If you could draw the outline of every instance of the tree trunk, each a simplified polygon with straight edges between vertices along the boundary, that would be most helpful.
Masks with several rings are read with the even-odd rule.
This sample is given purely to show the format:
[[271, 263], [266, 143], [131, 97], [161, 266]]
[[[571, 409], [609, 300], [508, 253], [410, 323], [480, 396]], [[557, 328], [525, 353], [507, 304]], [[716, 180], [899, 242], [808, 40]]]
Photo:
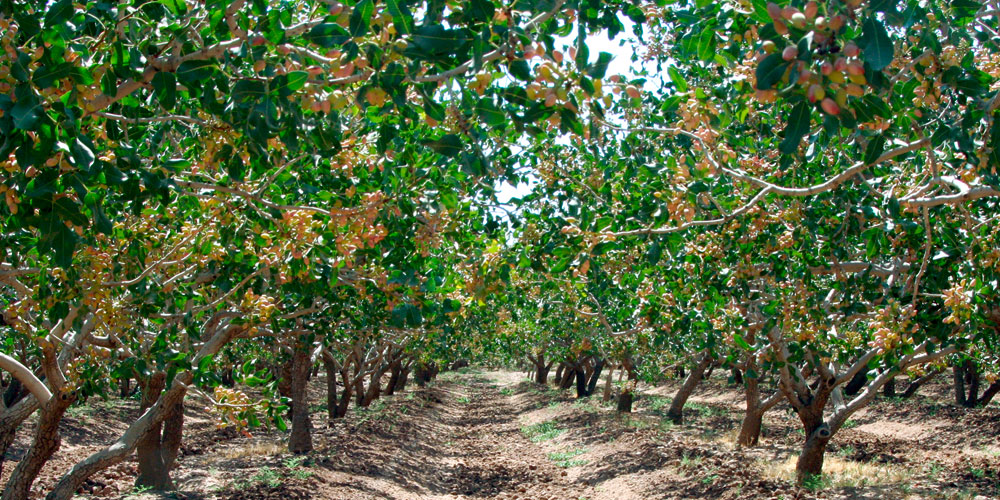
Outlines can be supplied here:
[[953, 368], [953, 379], [956, 404], [962, 406], [966, 406], [966, 399], [964, 375], [964, 371], [961, 365], [955, 365]]
[[[136, 451], [138, 462], [138, 474], [135, 485], [139, 487], [162, 491], [173, 490], [173, 485], [169, 477], [169, 472], [163, 461], [163, 455], [161, 451], [161, 445], [163, 426], [162, 422], [151, 427], [138, 441]], [[145, 412], [157, 401], [165, 387], [166, 374], [162, 372], [156, 372], [142, 383], [142, 390], [141, 411]]]
[[577, 371], [571, 366], [567, 366], [563, 372], [563, 378], [559, 382], [558, 388], [562, 389], [567, 389], [573, 385], [574, 377]]
[[386, 385], [385, 391], [387, 395], [393, 395], [395, 391], [402, 369], [400, 360], [395, 360], [390, 366], [390, 377]]
[[432, 371], [430, 364], [421, 362], [417, 364], [416, 368], [414, 370], [415, 379], [418, 386], [423, 387], [432, 379], [431, 371]]
[[744, 385], [744, 379], [742, 371], [738, 368], [733, 368], [732, 373], [733, 383], [736, 385]]
[[162, 461], [169, 480], [169, 471], [173, 468], [177, 458], [182, 440], [183, 435], [184, 415], [184, 400], [181, 398], [171, 405], [164, 420], [164, 424], [161, 445], [161, 451]]
[[587, 396], [592, 395], [596, 389], [602, 371], [605, 364], [605, 359], [598, 359], [595, 364], [594, 369], [590, 377], [587, 389]]
[[551, 365], [546, 365], [543, 358], [539, 357], [539, 362], [535, 363], [535, 383], [542, 385], [546, 385], [548, 378], [548, 373]]
[[411, 368], [407, 366], [402, 369], [400, 376], [397, 381], [396, 385], [394, 389], [396, 392], [400, 392], [404, 391], [411, 371]]
[[829, 425], [823, 421], [823, 411], [830, 396], [825, 392], [821, 394], [816, 394], [809, 404], [798, 408], [797, 412], [805, 432], [806, 439], [796, 465], [796, 475], [797, 481], [800, 485], [809, 478], [821, 474], [826, 446], [832, 436], [832, 431]]
[[964, 402], [967, 407], [974, 407], [978, 401], [980, 383], [981, 377], [975, 364], [971, 359], [967, 359], [965, 362], [966, 381], [968, 385], [968, 392]]
[[634, 365], [630, 356], [625, 356], [622, 363], [622, 373], [619, 378], [619, 383], [621, 380], [621, 376], [627, 373], [628, 380], [623, 387], [617, 402], [617, 411], [620, 413], [630, 413], [632, 410], [632, 405], [634, 400], [634, 396], [633, 392], [636, 387], [637, 375], [634, 370]]
[[352, 396], [352, 388], [349, 384], [345, 383], [343, 392], [341, 394], [339, 403], [336, 405], [336, 409], [335, 418], [341, 418], [345, 417], [349, 408], [350, 401]]
[[120, 398], [124, 399], [128, 398], [131, 392], [131, 386], [130, 381], [131, 381], [130, 377], [126, 376], [119, 380], [119, 390]]
[[751, 410], [747, 410], [742, 421], [740, 431], [737, 440], [737, 446], [742, 448], [758, 446], [762, 428], [762, 419], [764, 412], [758, 407]]
[[387, 364], [371, 375], [370, 381], [368, 389], [365, 393], [361, 406], [367, 408], [373, 402], [380, 397], [381, 391], [381, 379], [388, 367]]
[[809, 434], [807, 439], [801, 451], [796, 464], [796, 475], [797, 481], [800, 485], [809, 478], [822, 474], [822, 470], [826, 446], [830, 439], [831, 435], [829, 427], [823, 424], [816, 428], [816, 430]]
[[276, 370], [277, 374], [277, 389], [280, 396], [284, 397], [291, 398], [292, 373], [293, 363], [293, 359], [288, 359], [288, 360], [280, 364]]
[[612, 397], [612, 383], [613, 379], [614, 367], [612, 367], [607, 373], [606, 378], [602, 401], [609, 401]]
[[618, 398], [616, 411], [620, 413], [630, 413], [632, 410], [632, 406], [634, 397], [632, 391], [626, 388], [621, 393]]
[[29, 391], [23, 385], [17, 377], [13, 377], [10, 384], [3, 393], [3, 402], [5, 407], [10, 408], [28, 394]]
[[867, 384], [868, 378], [866, 370], [861, 370], [857, 373], [856, 373], [843, 389], [844, 394], [848, 396], [856, 396], [864, 387]]
[[[737, 440], [737, 447], [753, 447], [758, 445], [761, 432], [763, 412], [760, 408], [760, 400], [759, 379], [756, 377], [748, 377], [745, 379], [746, 391], [745, 395], [746, 401], [746, 410]], [[751, 353], [748, 357], [747, 368], [755, 371], [755, 356]]]
[[892, 398], [896, 396], [896, 381], [895, 376], [887, 381], [883, 387], [883, 396], [887, 398]]
[[666, 415], [673, 423], [678, 424], [682, 423], [683, 419], [683, 408], [686, 402], [702, 379], [705, 372], [712, 361], [712, 357], [708, 353], [704, 353], [698, 363], [693, 367], [675, 396], [669, 409]]
[[920, 387], [934, 378], [943, 371], [940, 369], [935, 369], [912, 381], [908, 385], [901, 398], [907, 399], [911, 398], [916, 394]]
[[17, 425], [11, 425], [0, 429], [0, 477], [2, 477], [4, 459], [7, 451], [13, 442], [16, 435]]
[[588, 395], [587, 390], [587, 380], [585, 372], [581, 367], [575, 370], [576, 387], [577, 399], [583, 398]]
[[337, 394], [337, 373], [338, 369], [336, 361], [328, 355], [322, 356], [324, 368], [327, 374], [327, 399], [328, 421], [337, 418], [337, 405], [338, 401]]
[[555, 381], [557, 385], [561, 385], [562, 383], [563, 377], [563, 373], [565, 369], [565, 363], [560, 363], [558, 367], [557, 368], [555, 375]]
[[58, 424], [74, 399], [71, 394], [61, 393], [55, 395], [43, 406], [32, 444], [27, 453], [21, 460], [12, 472], [5, 487], [0, 500], [27, 500], [32, 484], [44, 465], [60, 446], [60, 437], [58, 433]]
[[288, 445], [290, 453], [301, 454], [313, 451], [307, 382], [311, 367], [310, 351], [304, 346], [300, 345], [296, 347], [292, 357], [291, 382], [291, 415], [292, 427]]
[[984, 407], [989, 404], [996, 395], [1000, 390], [1000, 380], [996, 380], [986, 389], [976, 403], [976, 407]]

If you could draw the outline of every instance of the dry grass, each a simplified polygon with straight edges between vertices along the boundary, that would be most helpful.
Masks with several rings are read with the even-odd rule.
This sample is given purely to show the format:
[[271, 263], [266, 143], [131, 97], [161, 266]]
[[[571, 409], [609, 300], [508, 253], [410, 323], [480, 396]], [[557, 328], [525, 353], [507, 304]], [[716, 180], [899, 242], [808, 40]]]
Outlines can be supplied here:
[[273, 456], [281, 454], [287, 449], [281, 444], [273, 442], [259, 442], [249, 444], [245, 446], [231, 448], [227, 449], [223, 452], [223, 456], [228, 459], [235, 459], [260, 456]]
[[[911, 471], [900, 466], [879, 464], [851, 461], [827, 452], [824, 460], [823, 469], [824, 473], [819, 485], [823, 487], [856, 487], [874, 485], [890, 485], [908, 482], [912, 476]], [[786, 461], [760, 461], [762, 474], [768, 478], [794, 482], [795, 476], [796, 455], [792, 455]]]

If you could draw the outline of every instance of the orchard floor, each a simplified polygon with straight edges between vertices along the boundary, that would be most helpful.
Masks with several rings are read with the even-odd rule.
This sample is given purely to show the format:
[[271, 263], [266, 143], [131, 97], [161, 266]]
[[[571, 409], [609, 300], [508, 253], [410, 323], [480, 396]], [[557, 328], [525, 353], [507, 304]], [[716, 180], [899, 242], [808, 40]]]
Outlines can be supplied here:
[[[284, 452], [284, 435], [275, 431], [256, 431], [252, 436], [215, 428], [207, 413], [189, 404], [182, 455], [173, 476], [181, 490], [164, 495], [132, 490], [136, 461], [125, 462], [92, 479], [78, 498], [153, 499], [421, 499], [578, 499], [783, 498], [883, 499], [898, 498], [1000, 498], [1000, 406], [970, 411], [947, 403], [946, 385], [928, 386], [913, 401], [881, 400], [858, 414], [835, 437], [828, 449], [824, 477], [809, 489], [795, 488], [790, 482], [796, 449], [802, 438], [793, 414], [779, 406], [767, 415], [761, 447], [739, 451], [733, 446], [742, 406], [741, 393], [720, 377], [703, 384], [688, 403], [683, 424], [673, 425], [663, 418], [678, 382], [643, 389], [632, 415], [620, 416], [598, 396], [575, 401], [573, 392], [538, 386], [519, 373], [468, 369], [443, 374], [427, 388], [414, 387], [328, 424], [324, 405], [314, 404], [314, 453], [297, 457]], [[138, 412], [133, 402], [114, 401], [75, 408], [62, 429], [64, 444], [36, 484], [39, 497], [63, 470], [116, 437], [127, 418]], [[31, 429], [22, 429], [9, 460], [16, 460], [26, 447]], [[311, 385], [313, 403], [321, 402], [325, 381], [321, 375]], [[4, 468], [7, 475], [15, 464], [8, 461]]]

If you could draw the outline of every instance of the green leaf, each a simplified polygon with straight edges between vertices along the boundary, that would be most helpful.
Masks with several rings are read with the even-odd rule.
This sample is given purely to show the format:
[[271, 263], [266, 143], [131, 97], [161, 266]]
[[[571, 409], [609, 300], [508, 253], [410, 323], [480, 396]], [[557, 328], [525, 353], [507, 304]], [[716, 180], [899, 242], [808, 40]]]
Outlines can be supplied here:
[[354, 7], [349, 19], [348, 32], [353, 37], [357, 37], [364, 36], [368, 32], [371, 22], [371, 18], [374, 11], [374, 4], [372, 0], [363, 0]]
[[716, 46], [714, 42], [715, 34], [714, 29], [704, 29], [698, 39], [698, 57], [703, 61], [711, 61], [714, 55]]
[[745, 350], [750, 350], [751, 346], [747, 343], [739, 333], [734, 333], [733, 336], [736, 343], [739, 347]]
[[469, 37], [466, 31], [459, 29], [448, 29], [438, 23], [428, 26], [422, 26], [414, 31], [411, 43], [404, 52], [405, 55], [418, 59], [438, 59], [456, 53], [469, 43]]
[[874, 16], [867, 16], [862, 26], [863, 32], [858, 41], [858, 45], [863, 49], [862, 56], [863, 60], [875, 71], [880, 71], [891, 63], [894, 57], [894, 49], [892, 41], [882, 23]]
[[804, 101], [796, 105], [791, 111], [785, 131], [785, 136], [780, 145], [781, 152], [787, 154], [791, 154], [796, 151], [803, 137], [808, 133], [811, 122], [811, 107]]
[[49, 29], [68, 20], [73, 16], [75, 11], [72, 0], [61, 0], [44, 8], [45, 13], [44, 24], [47, 29]]
[[757, 86], [758, 90], [769, 90], [780, 80], [787, 70], [789, 66], [788, 62], [784, 61], [780, 52], [776, 52], [766, 57], [763, 61], [760, 62], [756, 70]]
[[440, 194], [440, 198], [442, 203], [446, 208], [450, 210], [454, 210], [458, 208], [458, 204], [459, 200], [457, 194], [451, 191], [447, 191]]
[[26, 130], [33, 130], [39, 119], [38, 113], [39, 107], [37, 100], [32, 93], [29, 99], [19, 99], [16, 105], [11, 109], [10, 113], [14, 121], [14, 125], [17, 129]]
[[864, 164], [871, 164], [877, 160], [884, 151], [887, 140], [883, 135], [878, 135], [870, 139], [865, 149], [864, 158]]
[[608, 67], [613, 58], [613, 54], [606, 52], [601, 52], [598, 57], [598, 60], [587, 70], [587, 75], [595, 79], [600, 79], [604, 78]]
[[80, 206], [68, 197], [62, 197], [53, 201], [53, 211], [59, 215], [63, 220], [70, 221], [73, 225], [84, 227], [88, 225], [89, 220], [80, 210]]
[[190, 60], [180, 64], [176, 72], [177, 79], [181, 82], [187, 84], [199, 83], [211, 77], [216, 72], [216, 63], [212, 60]]
[[58, 64], [41, 66], [35, 71], [32, 77], [32, 81], [38, 86], [43, 88], [52, 86], [55, 82], [71, 75], [75, 68], [71, 63], [62, 63]]
[[312, 43], [325, 48], [329, 48], [342, 45], [348, 42], [351, 38], [345, 29], [334, 23], [323, 23], [313, 27], [304, 37]]
[[407, 6], [399, 0], [386, 0], [388, 11], [393, 18], [393, 23], [398, 33], [403, 34], [410, 34], [413, 30], [413, 24], [414, 20], [412, 14]]
[[687, 92], [688, 86], [687, 82], [680, 73], [673, 65], [668, 68], [668, 74], [671, 80], [677, 88], [678, 92]]
[[478, 103], [476, 107], [477, 114], [483, 122], [492, 127], [499, 127], [504, 125], [507, 121], [506, 115], [498, 109], [491, 99], [487, 98], [482, 98]]
[[485, 0], [471, 0], [468, 7], [466, 8], [466, 12], [468, 19], [478, 22], [487, 22], [493, 18], [495, 11], [495, 6], [491, 1]]
[[308, 77], [308, 73], [304, 71], [293, 71], [287, 74], [287, 89], [292, 92], [299, 90], [306, 84]]
[[517, 79], [529, 82], [533, 80], [529, 66], [527, 62], [521, 59], [517, 59], [509, 63], [509, 68], [512, 75]]
[[154, 94], [162, 107], [169, 111], [173, 109], [176, 103], [176, 79], [174, 74], [166, 72], [160, 72], [153, 76], [152, 84], [154, 89]]
[[93, 166], [95, 159], [95, 154], [92, 145], [88, 145], [89, 139], [85, 137], [78, 137], [74, 139], [70, 149], [74, 165], [81, 169], [88, 170]]
[[179, 15], [183, 14], [187, 12], [187, 6], [185, 0], [160, 0], [160, 3], [164, 5], [168, 9], [175, 15]]
[[463, 150], [463, 144], [461, 138], [454, 134], [447, 134], [440, 139], [429, 141], [425, 141], [425, 144], [430, 147], [436, 152], [443, 155], [451, 157], [455, 157]]
[[198, 372], [206, 372], [211, 365], [213, 359], [213, 355], [207, 355], [199, 360], [198, 365]]

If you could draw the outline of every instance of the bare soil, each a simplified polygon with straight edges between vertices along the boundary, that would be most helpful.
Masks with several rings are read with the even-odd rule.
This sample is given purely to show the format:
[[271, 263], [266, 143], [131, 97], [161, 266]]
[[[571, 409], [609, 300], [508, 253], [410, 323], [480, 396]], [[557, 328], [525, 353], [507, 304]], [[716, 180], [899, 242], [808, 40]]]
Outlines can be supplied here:
[[[432, 385], [381, 399], [367, 409], [352, 410], [346, 418], [328, 422], [322, 398], [326, 382], [321, 375], [311, 382], [315, 452], [299, 457], [285, 452], [286, 435], [275, 430], [255, 430], [251, 435], [217, 427], [201, 408], [189, 403], [182, 453], [173, 476], [180, 491], [163, 494], [133, 490], [137, 462], [129, 460], [89, 480], [78, 498], [251, 500], [256, 499], [463, 499], [467, 498], [605, 500], [617, 499], [756, 498], [816, 499], [948, 498], [971, 499], [1000, 498], [1000, 406], [971, 410], [950, 405], [947, 385], [928, 386], [913, 400], [880, 399], [857, 415], [836, 435], [828, 448], [825, 478], [805, 490], [790, 483], [795, 454], [803, 438], [794, 414], [781, 405], [766, 415], [761, 447], [743, 451], [733, 446], [743, 407], [741, 390], [718, 376], [700, 386], [688, 404], [683, 425], [672, 425], [663, 417], [679, 381], [642, 389], [633, 414], [621, 416], [598, 396], [576, 401], [571, 390], [561, 391], [529, 382], [519, 372], [470, 370], [444, 373]], [[62, 426], [63, 445], [34, 486], [39, 499], [72, 464], [115, 439], [138, 412], [136, 402], [116, 400], [75, 407]], [[21, 430], [4, 466], [4, 481], [26, 449], [33, 430], [31, 422]]]

